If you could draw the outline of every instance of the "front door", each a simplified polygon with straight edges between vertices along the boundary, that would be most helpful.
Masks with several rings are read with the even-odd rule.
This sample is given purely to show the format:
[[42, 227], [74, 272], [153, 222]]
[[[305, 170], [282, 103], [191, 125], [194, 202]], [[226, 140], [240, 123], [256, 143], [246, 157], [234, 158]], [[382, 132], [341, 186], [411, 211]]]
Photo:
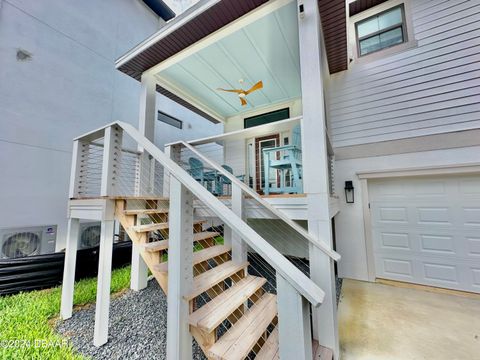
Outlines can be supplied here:
[[[263, 192], [265, 185], [264, 160], [263, 153], [262, 149], [276, 147], [280, 145], [280, 138], [279, 134], [273, 134], [268, 136], [260, 137], [255, 139], [255, 162], [256, 188], [257, 192]], [[269, 175], [269, 183], [278, 185], [278, 180], [277, 171], [271, 169]]]

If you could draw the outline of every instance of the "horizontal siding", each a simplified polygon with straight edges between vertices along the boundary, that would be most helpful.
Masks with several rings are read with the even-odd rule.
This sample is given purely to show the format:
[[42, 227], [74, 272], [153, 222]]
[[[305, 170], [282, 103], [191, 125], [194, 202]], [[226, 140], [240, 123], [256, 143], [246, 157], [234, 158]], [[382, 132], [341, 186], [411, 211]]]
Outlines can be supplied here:
[[328, 91], [327, 103], [331, 135], [335, 147], [345, 146], [471, 129], [480, 127], [480, 2], [467, 0], [411, 0], [413, 28], [416, 46], [404, 51], [372, 61], [353, 64], [351, 69], [333, 76]]

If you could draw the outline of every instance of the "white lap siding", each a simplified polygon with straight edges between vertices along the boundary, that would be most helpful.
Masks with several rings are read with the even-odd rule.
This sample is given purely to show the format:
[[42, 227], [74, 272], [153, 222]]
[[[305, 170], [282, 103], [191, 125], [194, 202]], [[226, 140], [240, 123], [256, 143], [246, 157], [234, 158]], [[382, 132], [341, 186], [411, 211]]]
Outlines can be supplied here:
[[338, 147], [477, 128], [480, 126], [480, 12], [480, 1], [411, 0], [410, 5], [412, 17], [415, 46], [401, 52], [383, 57], [377, 54], [376, 60], [369, 61], [365, 58], [351, 65], [349, 70], [333, 75], [329, 86], [327, 106], [333, 143], [334, 147]]

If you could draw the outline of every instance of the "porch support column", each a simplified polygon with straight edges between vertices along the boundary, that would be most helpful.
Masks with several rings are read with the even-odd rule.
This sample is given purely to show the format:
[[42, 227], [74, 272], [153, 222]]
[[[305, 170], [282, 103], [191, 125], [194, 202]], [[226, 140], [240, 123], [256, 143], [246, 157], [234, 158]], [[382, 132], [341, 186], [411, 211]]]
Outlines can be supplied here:
[[73, 305], [74, 287], [76, 263], [79, 229], [79, 219], [73, 218], [69, 218], [66, 242], [65, 261], [62, 285], [61, 310], [61, 318], [65, 320], [72, 316]]
[[94, 338], [94, 345], [98, 347], [104, 344], [108, 341], [109, 308], [110, 302], [110, 296], [111, 274], [114, 231], [114, 207], [115, 205], [113, 200], [107, 200], [104, 211], [104, 215], [101, 224], [100, 246], [99, 255], [99, 262], [97, 284], [96, 307], [95, 315]]
[[156, 86], [157, 84], [154, 75], [144, 73], [141, 78], [140, 110], [139, 117], [139, 132], [143, 135], [148, 139], [153, 142], [154, 138], [155, 127], [156, 113]]
[[[141, 134], [154, 143], [155, 130], [156, 108], [156, 82], [153, 75], [143, 74], [141, 78], [140, 111], [139, 109], [139, 123], [138, 127]], [[152, 172], [152, 163], [154, 166], [154, 160], [150, 160], [147, 154], [143, 152], [143, 148], [139, 146], [137, 150], [143, 153], [139, 157], [138, 173], [136, 177], [135, 194], [138, 196], [154, 190], [154, 175]], [[132, 243], [132, 250], [131, 283], [131, 290], [138, 291], [147, 287], [148, 269], [146, 264], [140, 254], [140, 249], [138, 244]]]
[[[324, 104], [324, 90], [323, 86], [325, 70], [321, 68], [326, 65], [322, 41], [320, 16], [318, 5], [318, 0], [298, 0], [298, 4], [303, 3], [305, 16], [299, 17], [299, 33], [303, 116], [302, 125], [302, 145], [304, 190], [307, 196], [308, 210], [308, 230], [315, 237], [324, 242], [332, 249], [333, 245], [329, 212], [328, 160], [326, 132], [326, 122]], [[336, 360], [339, 355], [339, 346], [337, 320], [336, 289], [333, 260], [316, 247], [310, 245], [309, 252], [311, 279], [323, 289], [326, 295], [323, 304], [316, 309], [312, 309], [313, 317], [313, 335], [321, 345], [332, 349]]]

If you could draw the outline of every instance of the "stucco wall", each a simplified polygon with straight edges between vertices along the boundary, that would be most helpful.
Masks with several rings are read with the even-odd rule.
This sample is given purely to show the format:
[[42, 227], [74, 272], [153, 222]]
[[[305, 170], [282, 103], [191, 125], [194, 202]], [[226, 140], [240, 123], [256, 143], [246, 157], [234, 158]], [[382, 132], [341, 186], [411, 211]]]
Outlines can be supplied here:
[[[0, 0], [0, 170], [0, 227], [48, 225], [58, 225], [57, 249], [63, 248], [66, 228], [67, 196], [71, 157], [72, 138], [116, 119], [138, 125], [139, 83], [116, 70], [114, 66], [115, 59], [156, 31], [163, 22], [139, 0], [66, 1], [62, 0], [33, 1], [29, 0]], [[157, 121], [156, 132], [157, 145], [180, 138], [193, 138], [212, 134], [223, 130], [165, 98], [158, 96], [159, 109], [184, 120], [186, 126], [183, 131]], [[16, 59], [19, 48], [32, 56], [22, 61]]]

